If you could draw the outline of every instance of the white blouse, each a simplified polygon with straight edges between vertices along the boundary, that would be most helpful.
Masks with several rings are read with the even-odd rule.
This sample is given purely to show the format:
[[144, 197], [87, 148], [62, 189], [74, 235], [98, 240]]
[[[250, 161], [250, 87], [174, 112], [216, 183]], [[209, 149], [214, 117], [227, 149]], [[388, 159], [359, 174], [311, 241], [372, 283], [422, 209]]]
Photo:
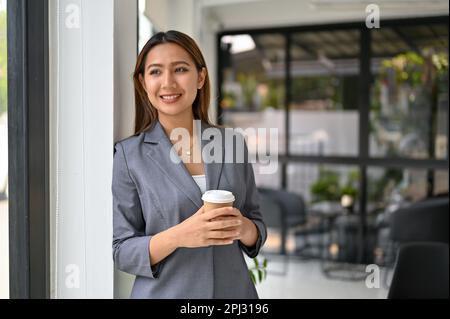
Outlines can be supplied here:
[[204, 175], [192, 175], [192, 177], [200, 189], [202, 194], [206, 192], [206, 176]]

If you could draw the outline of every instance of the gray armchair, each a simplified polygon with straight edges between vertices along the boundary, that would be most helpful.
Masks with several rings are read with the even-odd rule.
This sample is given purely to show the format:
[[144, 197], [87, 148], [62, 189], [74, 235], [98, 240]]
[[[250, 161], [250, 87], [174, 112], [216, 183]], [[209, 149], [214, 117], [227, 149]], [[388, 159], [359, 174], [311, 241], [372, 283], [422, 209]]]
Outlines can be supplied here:
[[400, 247], [391, 284], [388, 295], [388, 299], [449, 299], [449, 247], [447, 243], [433, 242], [413, 242], [415, 243], [402, 244]]
[[283, 190], [279, 190], [266, 188], [258, 188], [260, 194], [261, 206], [261, 210], [266, 226], [280, 229], [281, 237], [280, 254], [285, 255], [286, 253], [286, 242], [288, 231], [289, 229], [306, 223], [306, 207], [303, 199], [301, 196], [294, 193]]

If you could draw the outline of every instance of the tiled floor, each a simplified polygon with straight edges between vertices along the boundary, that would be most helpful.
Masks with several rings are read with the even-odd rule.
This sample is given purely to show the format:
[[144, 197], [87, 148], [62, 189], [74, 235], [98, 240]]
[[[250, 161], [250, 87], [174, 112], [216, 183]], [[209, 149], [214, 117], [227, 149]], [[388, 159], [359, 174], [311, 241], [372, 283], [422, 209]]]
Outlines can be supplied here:
[[[385, 299], [388, 291], [385, 284], [383, 286], [384, 270], [380, 268], [380, 288], [367, 288], [365, 278], [371, 274], [369, 272], [362, 280], [354, 281], [332, 279], [328, 279], [322, 272], [321, 262], [317, 260], [303, 260], [292, 258], [285, 264], [283, 264], [283, 258], [277, 256], [267, 255], [268, 260], [268, 274], [266, 279], [261, 283], [256, 285], [259, 297], [263, 299], [334, 299]], [[250, 266], [252, 261], [247, 259]], [[286, 274], [282, 274], [284, 269]]]
[[[268, 228], [268, 237], [266, 241], [262, 252], [258, 258], [262, 260], [265, 256], [269, 260], [267, 279], [260, 284], [256, 285], [260, 298], [289, 299], [329, 299], [333, 298], [342, 299], [382, 299], [386, 298], [388, 292], [386, 283], [385, 269], [379, 267], [380, 273], [379, 280], [380, 284], [380, 288], [367, 288], [365, 280], [371, 273], [366, 273], [364, 265], [358, 266], [350, 265], [349, 268], [357, 268], [357, 272], [353, 273], [348, 271], [334, 272], [340, 279], [344, 274], [346, 279], [350, 275], [355, 274], [362, 279], [352, 281], [348, 280], [330, 279], [324, 274], [321, 261], [317, 259], [301, 259], [298, 257], [290, 257], [287, 261], [275, 253], [279, 252], [280, 242], [280, 238], [279, 233]], [[287, 238], [286, 247], [287, 251], [291, 253], [295, 251], [295, 240], [291, 232]], [[249, 267], [253, 265], [253, 260], [247, 259]], [[338, 268], [342, 266], [337, 263]]]

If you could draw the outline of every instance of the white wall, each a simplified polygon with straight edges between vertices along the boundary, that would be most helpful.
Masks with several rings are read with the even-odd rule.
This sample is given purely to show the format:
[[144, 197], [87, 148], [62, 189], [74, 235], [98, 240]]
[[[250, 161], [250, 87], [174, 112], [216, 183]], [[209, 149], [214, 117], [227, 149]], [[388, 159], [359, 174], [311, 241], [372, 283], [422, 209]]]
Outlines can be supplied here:
[[113, 270], [111, 242], [112, 238], [112, 204], [110, 187], [112, 171], [114, 91], [113, 75], [114, 29], [114, 8], [111, 0], [51, 0], [49, 4], [50, 34], [50, 162], [52, 279], [52, 298], [111, 298], [113, 294]]
[[168, 16], [169, 10], [169, 1], [165, 0], [147, 0], [145, 5], [147, 12], [147, 16], [151, 21], [158, 31], [164, 31], [168, 30], [169, 26], [169, 14]]
[[167, 31], [171, 29], [180, 30], [190, 35], [194, 35], [194, 30], [195, 22], [194, 24], [195, 8], [195, 0], [146, 0], [146, 9], [147, 15], [158, 31]]

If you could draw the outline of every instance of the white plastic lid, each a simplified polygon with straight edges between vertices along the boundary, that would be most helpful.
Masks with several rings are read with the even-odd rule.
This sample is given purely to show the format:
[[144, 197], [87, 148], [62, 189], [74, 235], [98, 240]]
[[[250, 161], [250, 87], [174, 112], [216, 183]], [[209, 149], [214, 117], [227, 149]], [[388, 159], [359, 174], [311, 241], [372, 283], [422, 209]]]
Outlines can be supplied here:
[[227, 203], [234, 202], [235, 198], [232, 192], [221, 190], [209, 190], [204, 193], [201, 200], [206, 201], [212, 203]]

